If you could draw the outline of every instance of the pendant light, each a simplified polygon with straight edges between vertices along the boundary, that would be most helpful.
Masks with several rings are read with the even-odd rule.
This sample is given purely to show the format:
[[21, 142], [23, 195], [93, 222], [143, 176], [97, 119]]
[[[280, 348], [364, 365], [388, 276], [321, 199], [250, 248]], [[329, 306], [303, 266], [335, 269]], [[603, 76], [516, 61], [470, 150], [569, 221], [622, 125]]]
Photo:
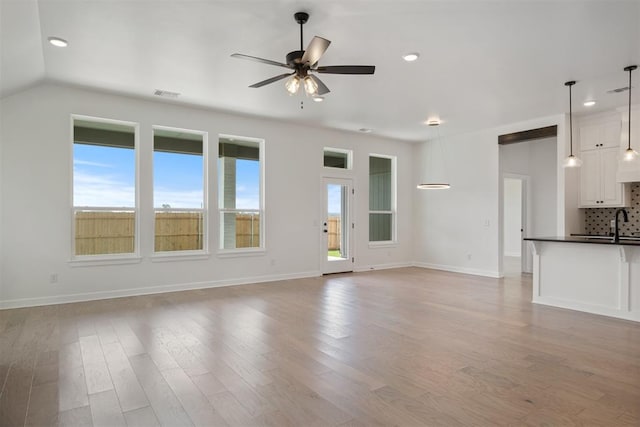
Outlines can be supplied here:
[[624, 67], [624, 71], [629, 71], [629, 81], [628, 90], [629, 94], [628, 113], [628, 147], [625, 151], [623, 156], [623, 160], [629, 162], [635, 161], [639, 155], [635, 150], [631, 148], [631, 104], [632, 100], [631, 96], [632, 84], [632, 71], [638, 67], [635, 65]]
[[573, 128], [572, 123], [572, 94], [571, 87], [576, 84], [576, 81], [568, 81], [563, 84], [569, 87], [569, 117], [570, 127], [569, 125], [570, 131], [570, 155], [565, 159], [563, 163], [563, 167], [567, 168], [575, 167], [579, 167], [582, 165], [582, 161], [577, 157], [573, 155], [572, 146], [572, 132]]
[[[444, 156], [438, 131], [433, 142], [433, 146], [429, 158], [429, 168], [428, 170], [432, 179], [428, 179], [424, 182], [417, 185], [418, 189], [432, 190], [441, 189], [446, 189], [450, 188], [450, 184], [441, 176], [439, 179], [434, 176], [433, 172], [435, 169], [434, 150], [438, 150], [441, 158], [439, 162], [444, 172]], [[436, 119], [432, 119], [427, 122], [428, 126], [436, 127], [440, 125], [440, 120]]]

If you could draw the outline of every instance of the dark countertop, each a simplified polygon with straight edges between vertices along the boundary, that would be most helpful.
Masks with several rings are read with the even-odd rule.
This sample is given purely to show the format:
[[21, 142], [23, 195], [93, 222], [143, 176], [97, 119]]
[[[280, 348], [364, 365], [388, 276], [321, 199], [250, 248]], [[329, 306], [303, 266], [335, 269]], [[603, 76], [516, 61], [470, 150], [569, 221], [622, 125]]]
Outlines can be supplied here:
[[640, 246], [640, 240], [628, 240], [622, 239], [617, 243], [613, 243], [613, 238], [605, 239], [598, 237], [594, 237], [564, 236], [558, 236], [554, 237], [535, 237], [525, 238], [522, 240], [529, 241], [558, 242], [571, 243], [601, 244], [610, 245]]

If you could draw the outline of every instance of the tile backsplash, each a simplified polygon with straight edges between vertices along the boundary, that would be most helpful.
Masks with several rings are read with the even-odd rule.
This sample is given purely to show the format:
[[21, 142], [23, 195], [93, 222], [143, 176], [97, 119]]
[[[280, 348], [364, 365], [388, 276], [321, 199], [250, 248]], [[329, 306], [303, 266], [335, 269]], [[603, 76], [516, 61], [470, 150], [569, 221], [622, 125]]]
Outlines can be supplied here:
[[[586, 234], [592, 234], [605, 235], [610, 233], [610, 221], [615, 219], [615, 213], [618, 208], [587, 208], [585, 211], [585, 230]], [[640, 183], [631, 183], [631, 202], [630, 207], [625, 208], [628, 214], [629, 222], [626, 223], [621, 220], [619, 224], [621, 234], [628, 235], [636, 235], [640, 236]]]

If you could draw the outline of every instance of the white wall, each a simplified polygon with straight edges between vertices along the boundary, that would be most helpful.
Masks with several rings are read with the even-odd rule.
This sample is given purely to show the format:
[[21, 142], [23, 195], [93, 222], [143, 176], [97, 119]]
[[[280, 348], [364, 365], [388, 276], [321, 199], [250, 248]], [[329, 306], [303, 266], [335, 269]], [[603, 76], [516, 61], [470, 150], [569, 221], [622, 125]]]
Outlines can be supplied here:
[[[320, 275], [321, 247], [320, 243], [321, 179], [322, 174], [352, 177], [356, 191], [355, 269], [409, 265], [412, 260], [412, 146], [407, 143], [360, 134], [334, 131], [224, 113], [165, 102], [156, 102], [51, 84], [45, 84], [2, 99], [1, 141], [2, 145], [2, 210], [3, 270], [0, 276], [4, 286], [0, 291], [0, 307], [28, 305], [248, 282]], [[210, 156], [210, 201], [216, 201], [215, 160], [217, 135], [221, 133], [265, 139], [266, 174], [265, 185], [266, 252], [260, 256], [221, 258], [213, 250], [208, 259], [170, 262], [153, 262], [149, 257], [152, 244], [153, 224], [152, 220], [151, 125], [161, 125], [209, 132]], [[140, 200], [142, 261], [136, 264], [76, 267], [69, 264], [71, 256], [71, 177], [72, 166], [70, 117], [72, 113], [140, 123]], [[392, 247], [368, 248], [368, 158], [369, 152], [397, 156], [398, 180], [398, 244]], [[323, 146], [354, 150], [354, 170], [329, 173], [322, 166]], [[210, 247], [217, 247], [217, 213], [213, 210], [209, 220]], [[49, 284], [49, 276], [58, 273], [58, 284]]]
[[[500, 162], [502, 173], [525, 175], [531, 177], [529, 183], [531, 195], [531, 207], [529, 207], [531, 228], [527, 232], [527, 237], [553, 236], [557, 234], [558, 227], [557, 220], [557, 180], [556, 137], [501, 146], [500, 151]], [[505, 255], [507, 251], [505, 247]]]
[[521, 237], [522, 219], [522, 183], [520, 179], [504, 178], [504, 211], [503, 216], [504, 238], [504, 255], [509, 256], [520, 257], [522, 245]]
[[[502, 258], [502, 211], [501, 207], [502, 181], [499, 164], [498, 135], [554, 125], [558, 126], [557, 160], [563, 158], [568, 149], [565, 115], [557, 115], [469, 133], [441, 138], [446, 159], [447, 175], [452, 189], [438, 191], [414, 190], [414, 218], [415, 224], [414, 257], [416, 264], [421, 266], [495, 277], [500, 277]], [[569, 182], [565, 179], [563, 168], [556, 163], [557, 184], [555, 189], [556, 203], [550, 209], [556, 216], [556, 231], [550, 234], [564, 235], [565, 225], [577, 221], [570, 217], [578, 207], [565, 203], [565, 193], [577, 191], [573, 181]], [[414, 182], [418, 182], [424, 167], [428, 164], [427, 151], [428, 142], [414, 146]]]

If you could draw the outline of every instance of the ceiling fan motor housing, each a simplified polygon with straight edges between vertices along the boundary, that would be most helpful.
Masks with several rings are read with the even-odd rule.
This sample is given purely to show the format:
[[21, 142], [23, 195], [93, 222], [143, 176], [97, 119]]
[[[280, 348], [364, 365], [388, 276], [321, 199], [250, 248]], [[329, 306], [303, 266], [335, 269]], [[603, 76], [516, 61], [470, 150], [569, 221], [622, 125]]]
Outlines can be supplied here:
[[297, 50], [295, 51], [289, 52], [286, 56], [286, 63], [291, 66], [295, 67], [301, 64], [301, 59], [306, 51], [301, 50]]

